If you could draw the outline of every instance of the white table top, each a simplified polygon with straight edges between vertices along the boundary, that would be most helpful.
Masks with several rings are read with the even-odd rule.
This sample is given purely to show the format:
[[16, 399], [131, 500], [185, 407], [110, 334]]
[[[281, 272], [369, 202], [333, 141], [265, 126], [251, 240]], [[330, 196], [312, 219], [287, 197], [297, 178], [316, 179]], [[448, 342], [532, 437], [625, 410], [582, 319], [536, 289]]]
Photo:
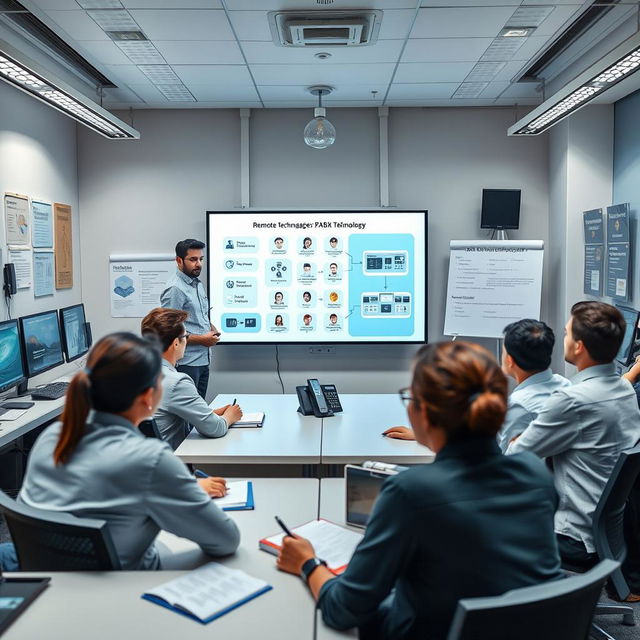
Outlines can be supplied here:
[[[153, 638], [157, 640], [176, 640], [180, 638], [259, 638], [263, 640], [311, 640], [313, 636], [315, 611], [313, 599], [298, 577], [276, 571], [274, 556], [259, 550], [257, 540], [278, 531], [273, 515], [278, 514], [293, 527], [317, 516], [318, 481], [313, 479], [254, 479], [255, 511], [231, 512], [241, 530], [242, 540], [240, 549], [232, 556], [217, 561], [268, 581], [274, 589], [205, 626], [140, 598], [142, 593], [162, 583], [182, 575], [184, 571], [20, 574], [24, 575], [52, 575], [51, 585], [7, 631], [2, 640], [32, 640], [37, 637], [52, 640], [112, 640], [116, 638]], [[197, 566], [204, 561], [212, 561], [189, 541], [162, 533], [161, 542], [179, 554], [174, 560], [187, 562], [181, 566]]]
[[428, 449], [414, 441], [396, 440], [381, 435], [383, 431], [392, 426], [409, 425], [405, 409], [397, 394], [339, 394], [344, 411], [332, 417], [323, 419], [322, 464], [338, 464], [371, 460], [403, 464], [414, 464], [433, 461], [434, 454]]
[[[319, 460], [321, 442], [322, 420], [313, 416], [304, 417], [297, 412], [298, 400], [296, 395], [253, 394], [236, 396], [237, 402], [246, 413], [261, 412], [266, 413], [263, 428], [231, 428], [225, 437], [214, 439], [206, 438], [197, 433], [194, 429], [176, 450], [176, 455], [188, 463], [222, 463], [245, 464], [251, 463], [270, 464], [317, 464]], [[210, 405], [218, 408], [234, 401], [234, 395], [218, 395]]]

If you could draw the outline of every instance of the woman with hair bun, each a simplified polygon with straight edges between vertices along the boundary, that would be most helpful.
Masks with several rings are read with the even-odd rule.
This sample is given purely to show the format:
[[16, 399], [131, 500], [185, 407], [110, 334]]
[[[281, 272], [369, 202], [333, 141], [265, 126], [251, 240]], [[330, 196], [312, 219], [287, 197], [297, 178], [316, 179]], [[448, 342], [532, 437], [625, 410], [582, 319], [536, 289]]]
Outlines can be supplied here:
[[239, 544], [239, 532], [234, 522], [214, 504], [166, 443], [157, 439], [143, 437], [137, 426], [155, 412], [162, 395], [161, 353], [156, 341], [127, 333], [115, 333], [98, 340], [88, 356], [86, 368], [74, 376], [67, 391], [62, 421], [49, 427], [40, 435], [31, 452], [19, 500], [32, 507], [69, 513], [79, 517], [102, 519], [106, 521], [123, 569], [161, 569], [160, 557], [154, 542], [159, 531], [163, 529], [196, 542], [208, 554], [218, 556], [233, 553]]
[[386, 480], [375, 505], [364, 536], [344, 573], [336, 578], [316, 557], [312, 545], [304, 538], [285, 536], [277, 567], [305, 578], [327, 625], [337, 629], [360, 628], [360, 639], [445, 639], [458, 601], [462, 598], [499, 595], [507, 591], [563, 577], [553, 527], [557, 498], [549, 472], [535, 455], [502, 456], [495, 437], [504, 420], [507, 404], [507, 381], [500, 368], [488, 351], [477, 345], [460, 341], [425, 345], [416, 356], [411, 387], [400, 391], [418, 442], [436, 452], [434, 463], [415, 466]]

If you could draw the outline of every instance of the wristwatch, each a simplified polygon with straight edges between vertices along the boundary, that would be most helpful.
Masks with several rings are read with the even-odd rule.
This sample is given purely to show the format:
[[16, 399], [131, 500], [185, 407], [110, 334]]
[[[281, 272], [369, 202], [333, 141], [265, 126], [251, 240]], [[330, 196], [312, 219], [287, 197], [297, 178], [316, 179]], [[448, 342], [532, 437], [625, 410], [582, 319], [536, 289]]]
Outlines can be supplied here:
[[316, 568], [320, 566], [327, 566], [327, 564], [324, 560], [314, 557], [308, 560], [302, 565], [300, 573], [301, 578], [306, 582], [308, 582], [309, 577]]

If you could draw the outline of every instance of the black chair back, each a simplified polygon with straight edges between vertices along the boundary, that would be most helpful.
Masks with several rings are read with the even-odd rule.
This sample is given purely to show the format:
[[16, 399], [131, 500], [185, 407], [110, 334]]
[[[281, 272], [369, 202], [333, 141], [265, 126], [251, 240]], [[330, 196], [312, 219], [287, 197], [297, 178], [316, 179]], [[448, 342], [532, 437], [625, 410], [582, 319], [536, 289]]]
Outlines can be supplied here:
[[154, 418], [150, 418], [143, 421], [138, 425], [138, 427], [142, 434], [146, 437], [151, 438], [162, 439], [159, 429], [156, 422]]
[[0, 509], [5, 519], [15, 547], [21, 571], [100, 571], [121, 569], [121, 565], [105, 521], [101, 520], [77, 518], [69, 514], [36, 509], [13, 500], [0, 490]]
[[620, 566], [618, 561], [605, 560], [586, 573], [547, 583], [510, 591], [498, 597], [462, 599], [458, 605], [446, 640], [476, 640], [489, 638], [493, 640], [584, 640], [588, 638], [595, 607], [604, 584], [611, 573]]
[[[626, 548], [624, 530], [624, 521], [626, 504], [633, 489], [640, 480], [640, 445], [626, 451], [621, 454], [604, 489], [593, 516], [593, 529], [594, 543], [599, 559], [612, 559], [622, 562], [626, 554]], [[620, 568], [611, 575], [611, 583], [619, 599], [623, 600], [629, 595], [630, 591]]]

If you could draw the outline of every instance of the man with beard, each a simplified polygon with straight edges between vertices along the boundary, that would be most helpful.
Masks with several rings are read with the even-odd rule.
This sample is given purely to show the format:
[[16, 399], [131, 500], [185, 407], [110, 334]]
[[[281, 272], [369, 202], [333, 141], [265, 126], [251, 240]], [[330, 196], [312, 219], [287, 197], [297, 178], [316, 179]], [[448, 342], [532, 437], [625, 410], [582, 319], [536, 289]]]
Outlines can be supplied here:
[[220, 333], [209, 321], [209, 304], [204, 287], [199, 278], [201, 273], [204, 259], [203, 250], [206, 245], [202, 242], [195, 239], [186, 239], [177, 243], [175, 251], [177, 267], [175, 275], [170, 279], [161, 295], [161, 307], [184, 310], [189, 314], [184, 324], [188, 335], [186, 351], [180, 365], [176, 367], [177, 371], [187, 374], [193, 379], [199, 394], [205, 399], [209, 379], [210, 359], [210, 349], [219, 341]]

